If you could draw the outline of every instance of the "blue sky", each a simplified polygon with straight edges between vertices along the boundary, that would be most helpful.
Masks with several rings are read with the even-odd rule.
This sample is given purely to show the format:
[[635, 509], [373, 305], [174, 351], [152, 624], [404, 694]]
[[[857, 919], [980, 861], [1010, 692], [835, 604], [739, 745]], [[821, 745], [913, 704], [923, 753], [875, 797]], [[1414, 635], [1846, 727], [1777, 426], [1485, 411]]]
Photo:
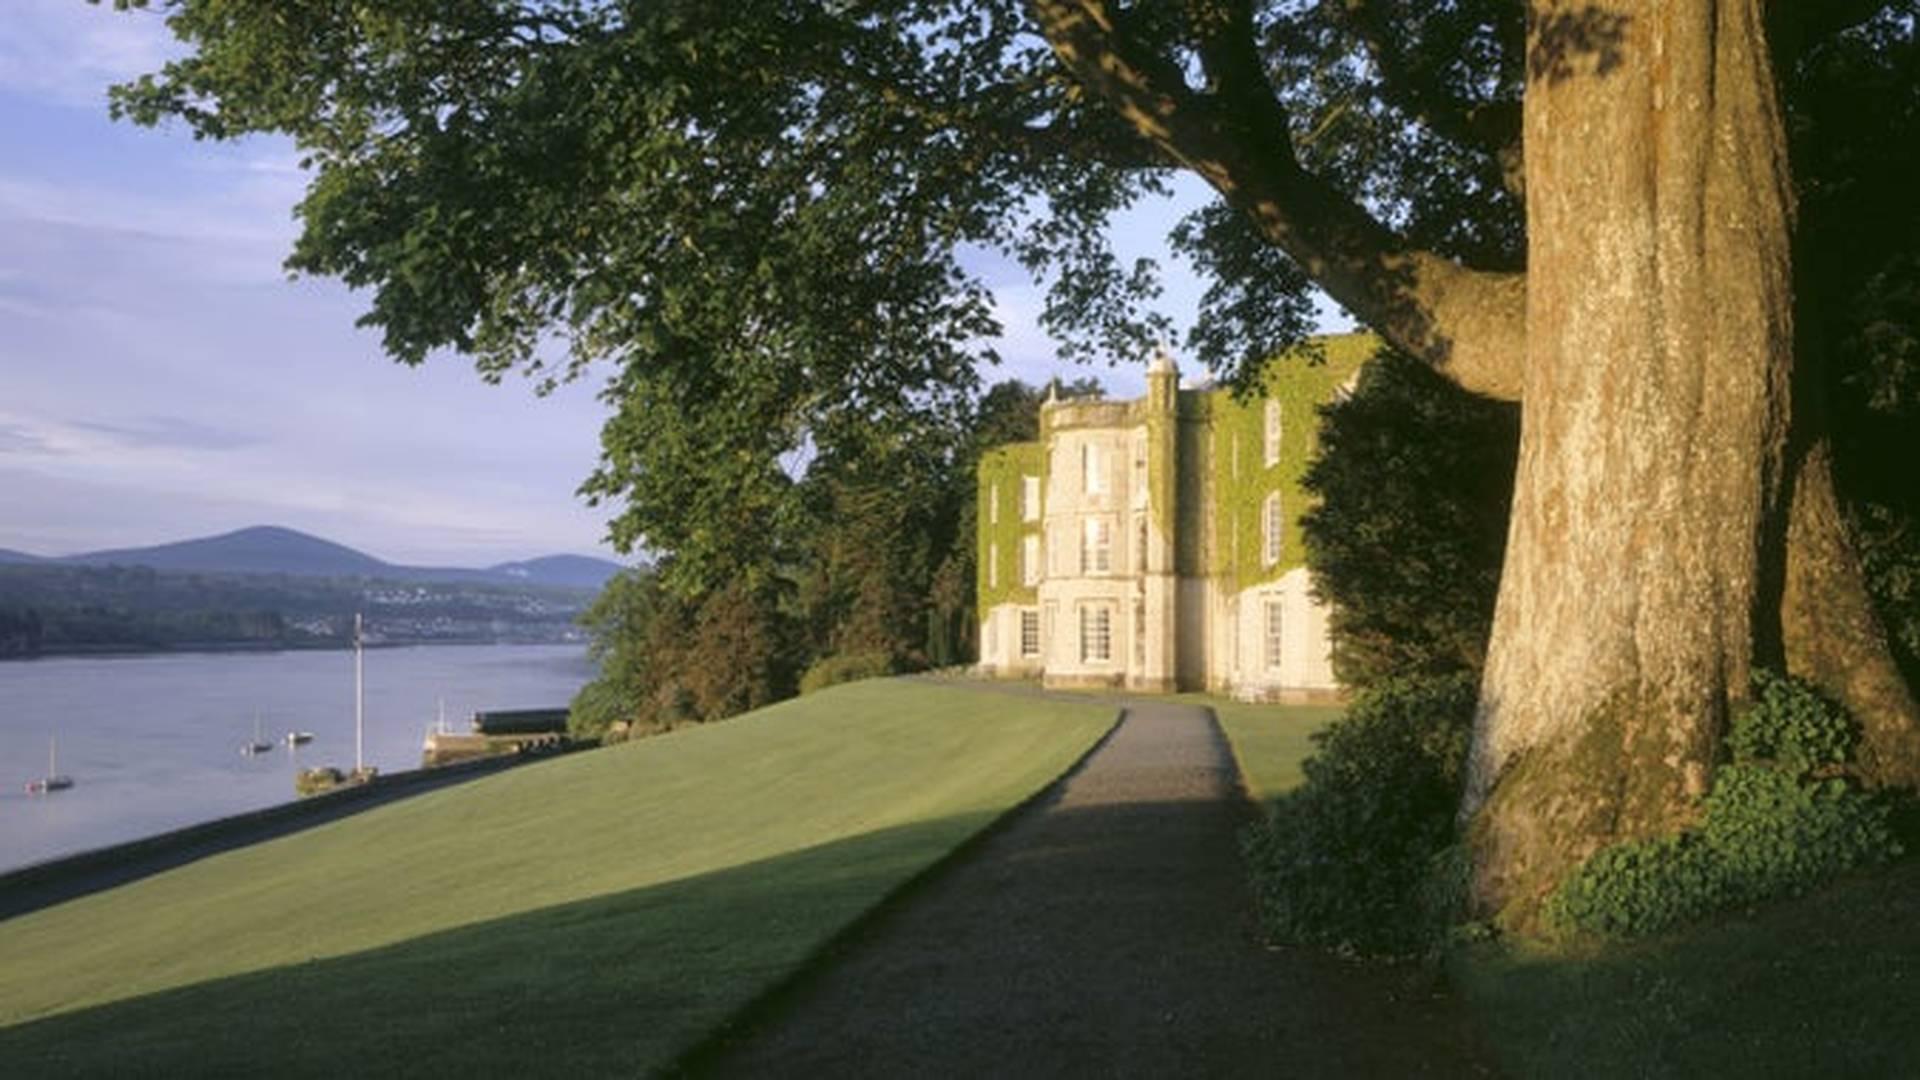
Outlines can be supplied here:
[[[524, 381], [486, 386], [458, 356], [409, 370], [384, 358], [375, 335], [353, 328], [361, 302], [332, 280], [288, 280], [280, 265], [296, 232], [290, 211], [306, 184], [287, 142], [265, 138], [230, 144], [195, 143], [181, 128], [142, 129], [106, 118], [105, 86], [157, 67], [175, 48], [157, 16], [64, 0], [8, 0], [0, 26], [0, 547], [52, 554], [165, 541], [271, 522], [316, 533], [396, 562], [476, 565], [561, 551], [614, 555], [602, 542], [607, 509], [589, 509], [572, 493], [594, 466], [604, 406], [596, 400], [597, 374], [540, 399]], [[1064, 370], [1033, 323], [1039, 293], [1010, 270], [991, 270], [1007, 332], [1002, 373], [1035, 381]], [[1143, 207], [1116, 225], [1123, 253], [1156, 255], [1179, 206], [1197, 205], [1203, 193], [1189, 184], [1172, 206]], [[1171, 264], [1166, 310], [1181, 322], [1191, 315], [1200, 286]], [[1090, 368], [1118, 394], [1138, 393], [1141, 367]]]

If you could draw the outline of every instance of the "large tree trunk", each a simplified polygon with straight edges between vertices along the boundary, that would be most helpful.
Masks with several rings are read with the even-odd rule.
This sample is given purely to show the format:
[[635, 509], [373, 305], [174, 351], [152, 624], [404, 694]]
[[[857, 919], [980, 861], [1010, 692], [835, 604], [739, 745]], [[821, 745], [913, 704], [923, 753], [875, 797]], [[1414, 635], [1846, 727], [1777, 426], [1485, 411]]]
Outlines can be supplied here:
[[1783, 129], [1758, 0], [1621, 0], [1604, 6], [1582, 2], [1531, 4], [1526, 124], [1529, 255], [1522, 439], [1510, 533], [1468, 776], [1476, 909], [1524, 924], [1550, 886], [1599, 846], [1682, 824], [1706, 785], [1727, 710], [1744, 694], [1771, 580], [1767, 551], [1781, 549], [1793, 353], [1790, 251], [1792, 200]]

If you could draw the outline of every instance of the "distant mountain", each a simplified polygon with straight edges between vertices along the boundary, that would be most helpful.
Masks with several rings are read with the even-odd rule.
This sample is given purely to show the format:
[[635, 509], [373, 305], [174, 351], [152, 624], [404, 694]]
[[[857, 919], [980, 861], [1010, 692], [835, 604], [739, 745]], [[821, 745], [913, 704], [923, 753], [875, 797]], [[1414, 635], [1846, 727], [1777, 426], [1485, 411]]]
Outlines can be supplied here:
[[280, 574], [308, 577], [364, 577], [398, 581], [522, 585], [595, 590], [624, 567], [609, 560], [573, 555], [546, 556], [487, 568], [417, 567], [392, 564], [352, 548], [285, 527], [255, 526], [220, 535], [139, 548], [115, 549], [48, 558], [0, 549], [0, 561], [60, 564], [146, 566], [160, 571], [245, 574]]
[[96, 551], [64, 557], [58, 561], [88, 565], [138, 565], [160, 570], [213, 573], [288, 574], [304, 576], [385, 576], [397, 568], [357, 550], [290, 529], [262, 525], [216, 536], [146, 547]]
[[503, 575], [532, 584], [600, 589], [609, 578], [625, 569], [621, 565], [604, 559], [573, 555], [556, 555], [500, 564], [489, 568], [490, 573]]

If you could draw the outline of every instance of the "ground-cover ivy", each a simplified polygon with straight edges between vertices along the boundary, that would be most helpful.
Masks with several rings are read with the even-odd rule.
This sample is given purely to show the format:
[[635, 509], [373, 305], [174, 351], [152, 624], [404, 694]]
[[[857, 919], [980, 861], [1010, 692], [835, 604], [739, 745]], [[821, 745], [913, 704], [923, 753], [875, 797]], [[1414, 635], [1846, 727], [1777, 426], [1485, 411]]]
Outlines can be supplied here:
[[1892, 805], [1886, 797], [1862, 790], [1847, 771], [1860, 731], [1846, 712], [1803, 681], [1760, 672], [1755, 678], [1752, 704], [1735, 717], [1726, 742], [1730, 759], [1719, 768], [1696, 825], [1683, 832], [1604, 848], [1564, 881], [1549, 898], [1544, 912], [1550, 927], [1620, 936], [1658, 931], [1726, 907], [1797, 892], [1845, 870], [1889, 860], [1902, 852], [1889, 821]]

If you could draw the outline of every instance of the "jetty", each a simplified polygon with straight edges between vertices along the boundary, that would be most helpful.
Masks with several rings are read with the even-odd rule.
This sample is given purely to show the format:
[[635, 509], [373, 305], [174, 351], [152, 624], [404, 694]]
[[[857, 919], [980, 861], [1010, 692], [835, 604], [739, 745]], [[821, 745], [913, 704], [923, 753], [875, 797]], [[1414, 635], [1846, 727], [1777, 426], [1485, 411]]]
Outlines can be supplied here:
[[423, 744], [423, 765], [430, 768], [461, 761], [511, 754], [527, 754], [564, 750], [571, 746], [568, 730], [569, 708], [560, 707], [476, 711], [471, 715], [468, 731], [449, 731], [443, 726], [429, 732]]

